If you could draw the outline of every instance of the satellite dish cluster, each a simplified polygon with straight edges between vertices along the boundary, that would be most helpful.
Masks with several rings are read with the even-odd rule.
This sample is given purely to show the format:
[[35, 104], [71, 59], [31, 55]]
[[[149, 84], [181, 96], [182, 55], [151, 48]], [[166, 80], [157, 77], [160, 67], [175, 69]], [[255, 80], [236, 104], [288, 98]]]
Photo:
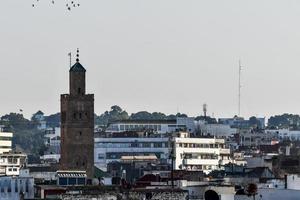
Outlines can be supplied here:
[[[65, 6], [67, 10], [71, 11], [71, 10], [80, 6], [80, 4], [78, 0], [65, 0]], [[32, 3], [32, 7], [34, 8], [37, 7], [40, 2], [43, 1], [47, 1], [45, 0], [36, 0]], [[53, 5], [59, 0], [46, 0], [50, 2], [48, 3]]]

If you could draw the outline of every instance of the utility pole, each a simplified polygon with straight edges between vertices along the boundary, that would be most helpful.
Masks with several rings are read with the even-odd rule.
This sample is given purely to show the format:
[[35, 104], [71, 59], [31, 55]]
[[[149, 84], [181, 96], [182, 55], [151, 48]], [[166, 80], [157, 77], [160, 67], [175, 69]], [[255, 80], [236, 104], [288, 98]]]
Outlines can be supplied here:
[[174, 150], [174, 146], [175, 142], [171, 140], [173, 140], [172, 136], [171, 135], [170, 138], [170, 143], [169, 143], [171, 146], [171, 151], [169, 157], [171, 160], [171, 186], [173, 190], [174, 188], [174, 161], [175, 157], [174, 153], [175, 154]]

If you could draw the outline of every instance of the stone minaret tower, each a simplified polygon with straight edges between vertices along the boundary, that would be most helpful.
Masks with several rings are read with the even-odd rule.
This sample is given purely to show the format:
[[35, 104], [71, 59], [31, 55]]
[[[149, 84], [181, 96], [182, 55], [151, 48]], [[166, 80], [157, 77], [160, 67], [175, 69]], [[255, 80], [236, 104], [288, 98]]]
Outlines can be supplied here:
[[86, 94], [85, 77], [86, 70], [79, 62], [78, 49], [76, 62], [69, 70], [69, 94], [61, 94], [61, 149], [60, 170], [81, 170], [86, 171], [88, 179], [93, 179], [94, 157], [94, 94]]

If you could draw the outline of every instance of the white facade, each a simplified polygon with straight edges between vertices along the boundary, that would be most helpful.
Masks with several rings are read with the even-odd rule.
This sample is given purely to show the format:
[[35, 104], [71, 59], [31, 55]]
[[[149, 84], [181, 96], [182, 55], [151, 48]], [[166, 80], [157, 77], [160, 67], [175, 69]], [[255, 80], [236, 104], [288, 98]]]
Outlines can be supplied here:
[[178, 131], [187, 131], [193, 133], [195, 130], [196, 125], [195, 124], [194, 118], [186, 117], [179, 117], [175, 120], [126, 120], [120, 121], [110, 124], [106, 131], [106, 132], [110, 133], [114, 132], [135, 131], [152, 130], [157, 133], [162, 134], [166, 133], [170, 133]]
[[178, 137], [174, 138], [175, 159], [174, 166], [175, 169], [202, 170], [206, 173], [208, 173], [215, 169], [218, 169], [219, 165], [223, 165], [233, 161], [230, 160], [230, 149], [226, 148], [224, 139], [206, 138], [191, 138], [182, 136], [184, 137]]
[[48, 129], [47, 128], [46, 133], [44, 137], [46, 138], [45, 145], [51, 145], [51, 139], [56, 138], [61, 136], [61, 134], [60, 127], [55, 127], [54, 129], [50, 128], [52, 129]]
[[186, 131], [190, 133], [194, 133], [196, 129], [196, 123], [194, 118], [192, 117], [177, 117], [176, 121], [177, 123], [177, 125], [184, 125], [186, 127]]
[[265, 130], [265, 133], [269, 133], [270, 135], [270, 133], [275, 134], [277, 135], [278, 139], [283, 140], [288, 140], [286, 139], [293, 141], [299, 141], [300, 139], [300, 130], [296, 130], [282, 129], [279, 129], [275, 130]]
[[95, 138], [94, 151], [94, 160], [95, 166], [104, 171], [108, 170], [107, 169], [107, 164], [114, 161], [121, 161], [121, 156], [136, 156], [151, 155], [155, 155], [159, 159], [168, 159], [170, 150], [169, 149], [169, 138], [167, 137], [162, 138], [158, 137], [125, 137], [123, 138]]
[[47, 162], [51, 163], [55, 162], [58, 163], [60, 158], [60, 147], [61, 139], [60, 134], [61, 136], [60, 127], [56, 127], [53, 129], [54, 128], [48, 129], [46, 130], [45, 139], [45, 145], [48, 147], [46, 152], [44, 152], [44, 155], [39, 158], [42, 160], [42, 162], [47, 163]]
[[20, 168], [24, 166], [25, 165], [27, 161], [27, 157], [25, 154], [17, 153], [3, 153], [5, 154], [0, 154], [0, 175], [11, 176], [18, 176], [20, 172]]
[[202, 121], [199, 121], [198, 123], [199, 129], [200, 127], [201, 132], [203, 135], [207, 135], [214, 136], [218, 138], [223, 137], [228, 137], [232, 135], [237, 133], [237, 129], [235, 128], [231, 128], [231, 126], [230, 125], [220, 124], [208, 124]]
[[287, 189], [296, 190], [300, 190], [300, 176], [296, 174], [290, 174], [292, 175], [287, 175]]
[[12, 141], [13, 133], [9, 132], [1, 132], [1, 129], [0, 132], [0, 154], [5, 153], [3, 152], [8, 152], [12, 150]]

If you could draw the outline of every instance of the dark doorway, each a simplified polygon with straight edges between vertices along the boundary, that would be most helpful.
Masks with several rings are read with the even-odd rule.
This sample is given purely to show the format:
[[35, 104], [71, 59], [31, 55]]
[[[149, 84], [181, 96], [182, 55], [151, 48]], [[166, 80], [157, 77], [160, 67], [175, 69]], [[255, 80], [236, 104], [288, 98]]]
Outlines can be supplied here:
[[212, 190], [209, 190], [205, 192], [205, 200], [220, 200], [219, 196], [216, 192]]

